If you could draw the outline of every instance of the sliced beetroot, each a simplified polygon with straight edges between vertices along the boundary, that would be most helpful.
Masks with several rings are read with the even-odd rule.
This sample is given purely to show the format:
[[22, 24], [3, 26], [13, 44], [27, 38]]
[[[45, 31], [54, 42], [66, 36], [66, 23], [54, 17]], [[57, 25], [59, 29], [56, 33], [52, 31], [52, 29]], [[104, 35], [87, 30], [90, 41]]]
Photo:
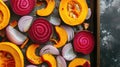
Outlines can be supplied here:
[[88, 31], [81, 31], [77, 33], [74, 38], [73, 42], [75, 51], [78, 52], [85, 54], [89, 54], [93, 51], [94, 45], [95, 44], [94, 41], [94, 37], [92, 33]]
[[18, 15], [26, 15], [30, 13], [33, 9], [35, 5], [36, 1], [34, 0], [10, 0], [11, 7], [14, 12]]
[[45, 19], [41, 18], [39, 18], [35, 20], [31, 26], [28, 32], [29, 36], [31, 39], [32, 41], [33, 39], [33, 42], [37, 43], [41, 43], [39, 44], [44, 43], [45, 43], [49, 40], [52, 33], [52, 27], [50, 23]]

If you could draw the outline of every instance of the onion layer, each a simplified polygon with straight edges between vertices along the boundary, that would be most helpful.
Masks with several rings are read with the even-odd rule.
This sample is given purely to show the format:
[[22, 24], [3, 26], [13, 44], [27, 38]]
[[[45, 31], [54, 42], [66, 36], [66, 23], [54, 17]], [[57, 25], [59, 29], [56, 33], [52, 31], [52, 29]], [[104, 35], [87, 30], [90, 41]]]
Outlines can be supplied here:
[[62, 56], [57, 56], [56, 60], [57, 58], [57, 67], [67, 67], [67, 66], [66, 62]]
[[20, 18], [18, 22], [18, 27], [21, 32], [27, 32], [32, 22], [33, 18], [32, 16], [24, 16]]
[[73, 41], [74, 45], [74, 48], [76, 52], [80, 52], [84, 54], [90, 54], [92, 51], [94, 47], [94, 37], [92, 33], [88, 31], [82, 31], [78, 32], [75, 36]]
[[36, 67], [38, 66], [32, 65], [28, 65], [25, 67]]
[[21, 15], [26, 15], [30, 13], [34, 7], [35, 5], [35, 0], [10, 0], [11, 5], [12, 9], [16, 14]]
[[65, 45], [62, 50], [62, 54], [65, 59], [69, 61], [74, 59], [76, 56], [76, 55], [73, 50], [72, 44], [70, 43], [69, 43]]
[[31, 26], [28, 32], [29, 33], [29, 37], [32, 38], [30, 39], [37, 43], [41, 43], [39, 44], [44, 43], [45, 43], [49, 40], [52, 33], [52, 27], [50, 23], [46, 20], [42, 18], [39, 18], [35, 20]]

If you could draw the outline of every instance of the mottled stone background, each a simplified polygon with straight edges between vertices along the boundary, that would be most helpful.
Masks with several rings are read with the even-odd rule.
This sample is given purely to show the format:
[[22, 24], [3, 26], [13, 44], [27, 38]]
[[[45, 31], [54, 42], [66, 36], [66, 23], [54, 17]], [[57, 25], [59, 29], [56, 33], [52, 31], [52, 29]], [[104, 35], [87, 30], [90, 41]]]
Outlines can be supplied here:
[[100, 24], [101, 26], [100, 27], [101, 37], [100, 42], [101, 40], [100, 44], [101, 42], [101, 66], [99, 67], [120, 67], [120, 0], [100, 0], [100, 11], [101, 9], [100, 14], [101, 19], [100, 17], [101, 24]]

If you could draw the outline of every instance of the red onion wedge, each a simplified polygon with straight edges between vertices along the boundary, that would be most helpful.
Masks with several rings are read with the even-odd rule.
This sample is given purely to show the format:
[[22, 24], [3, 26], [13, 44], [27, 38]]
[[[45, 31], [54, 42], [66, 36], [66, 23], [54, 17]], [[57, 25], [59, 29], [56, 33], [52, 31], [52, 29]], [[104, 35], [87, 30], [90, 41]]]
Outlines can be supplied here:
[[31, 16], [24, 16], [20, 18], [18, 22], [18, 27], [21, 32], [27, 32], [30, 27], [31, 23], [32, 23], [33, 17]]
[[76, 57], [76, 55], [73, 50], [72, 44], [70, 43], [69, 43], [65, 45], [62, 50], [62, 56], [68, 61], [70, 61]]
[[11, 26], [8, 26], [6, 29], [6, 34], [9, 40], [14, 43], [18, 45], [20, 45], [24, 43], [24, 42], [27, 38], [27, 37], [15, 29]]
[[3, 0], [5, 2], [9, 0]]
[[44, 54], [49, 53], [55, 55], [59, 55], [60, 54], [57, 48], [51, 45], [47, 45], [43, 47], [40, 51], [40, 55], [42, 56]]
[[56, 60], [57, 58], [57, 67], [67, 67], [67, 66], [66, 62], [62, 56], [57, 56]]
[[60, 19], [56, 17], [52, 17], [51, 15], [49, 22], [54, 25], [60, 25], [61, 23]]
[[65, 25], [60, 26], [65, 29], [68, 35], [68, 42], [71, 41], [74, 37], [74, 30], [72, 29], [73, 28]]
[[86, 18], [87, 21], [91, 16], [92, 14], [91, 8], [88, 8], [88, 14]]
[[39, 66], [32, 65], [28, 65], [25, 67], [37, 67]]

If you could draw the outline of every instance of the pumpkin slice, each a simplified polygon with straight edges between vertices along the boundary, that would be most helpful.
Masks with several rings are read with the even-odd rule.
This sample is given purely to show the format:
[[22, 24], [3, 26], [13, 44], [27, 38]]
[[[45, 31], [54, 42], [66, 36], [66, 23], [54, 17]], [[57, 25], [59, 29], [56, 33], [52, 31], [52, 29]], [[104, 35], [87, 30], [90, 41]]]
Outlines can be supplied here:
[[57, 26], [56, 25], [55, 29], [57, 33], [59, 36], [59, 41], [58, 41], [54, 39], [50, 39], [56, 43], [56, 44], [53, 45], [57, 48], [61, 48], [60, 47], [64, 46], [67, 41], [68, 38], [67, 33], [64, 29], [64, 28]]
[[85, 20], [88, 13], [88, 8], [87, 4], [85, 0], [61, 0], [59, 10], [60, 15], [63, 21], [67, 24], [73, 26], [78, 25], [82, 23], [83, 23], [84, 19]]
[[10, 18], [10, 12], [8, 8], [4, 2], [2, 1], [4, 0], [0, 0], [0, 30], [1, 30], [7, 26], [9, 22]]
[[45, 54], [42, 56], [43, 60], [44, 61], [48, 63], [49, 67], [57, 67], [57, 64], [55, 59], [54, 56], [53, 56], [50, 54]]
[[75, 58], [75, 59], [71, 61], [68, 67], [90, 67], [90, 63], [87, 59], [81, 58]]
[[51, 14], [55, 7], [55, 1], [53, 0], [46, 0], [47, 4], [46, 7], [41, 9], [37, 10], [37, 15], [42, 16], [47, 16]]
[[21, 51], [15, 44], [8, 42], [1, 42], [0, 45], [0, 67], [10, 67], [11, 64], [11, 67], [24, 67], [24, 59], [23, 55]]
[[41, 57], [36, 55], [35, 52], [35, 50], [40, 46], [37, 44], [31, 44], [27, 49], [26, 54], [28, 61], [32, 63], [33, 64], [41, 64], [42, 62], [42, 61]]

